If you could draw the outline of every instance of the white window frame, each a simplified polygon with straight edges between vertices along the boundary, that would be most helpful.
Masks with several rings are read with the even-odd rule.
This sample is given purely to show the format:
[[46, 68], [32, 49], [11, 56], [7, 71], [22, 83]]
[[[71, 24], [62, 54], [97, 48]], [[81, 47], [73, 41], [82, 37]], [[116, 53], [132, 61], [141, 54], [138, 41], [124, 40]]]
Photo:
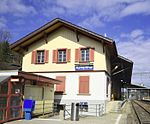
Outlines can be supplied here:
[[81, 57], [80, 58], [81, 62], [86, 62], [90, 61], [90, 52], [89, 48], [84, 48], [80, 50], [81, 54]]
[[37, 63], [44, 63], [44, 57], [45, 59], [44, 54], [44, 50], [39, 50], [41, 51], [37, 51]]
[[67, 60], [66, 55], [67, 57], [66, 53], [67, 55], [66, 49], [61, 49], [63, 50], [58, 50], [58, 62], [63, 63], [63, 62], [67, 62]]

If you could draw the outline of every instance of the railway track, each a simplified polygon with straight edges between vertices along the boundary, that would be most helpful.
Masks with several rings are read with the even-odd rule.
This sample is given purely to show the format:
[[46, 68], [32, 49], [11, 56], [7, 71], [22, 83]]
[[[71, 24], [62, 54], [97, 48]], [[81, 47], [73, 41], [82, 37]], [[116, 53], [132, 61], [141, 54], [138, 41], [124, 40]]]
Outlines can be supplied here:
[[131, 100], [132, 107], [134, 111], [135, 115], [137, 119], [136, 123], [137, 122], [139, 124], [150, 124], [150, 101], [149, 103], [145, 103], [140, 101], [134, 101], [136, 100], [132, 101]]

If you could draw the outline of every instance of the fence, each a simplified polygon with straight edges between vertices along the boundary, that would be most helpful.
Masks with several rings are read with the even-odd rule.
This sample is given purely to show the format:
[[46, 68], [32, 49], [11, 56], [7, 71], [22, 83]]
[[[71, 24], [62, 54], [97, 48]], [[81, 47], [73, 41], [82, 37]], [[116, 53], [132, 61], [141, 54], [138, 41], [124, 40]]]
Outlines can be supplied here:
[[80, 107], [80, 113], [79, 111], [80, 116], [90, 115], [95, 116], [102, 116], [100, 115], [104, 114], [104, 105], [102, 104], [90, 104], [90, 105], [83, 107], [85, 108]]
[[[79, 111], [79, 115], [80, 117], [91, 116], [97, 116], [98, 117], [104, 114], [105, 110], [104, 111], [105, 107], [104, 109], [104, 104], [90, 104], [87, 106], [81, 106], [80, 104]], [[63, 114], [64, 120], [69, 119], [71, 116], [71, 105], [62, 105], [63, 107], [62, 106], [63, 110]]]

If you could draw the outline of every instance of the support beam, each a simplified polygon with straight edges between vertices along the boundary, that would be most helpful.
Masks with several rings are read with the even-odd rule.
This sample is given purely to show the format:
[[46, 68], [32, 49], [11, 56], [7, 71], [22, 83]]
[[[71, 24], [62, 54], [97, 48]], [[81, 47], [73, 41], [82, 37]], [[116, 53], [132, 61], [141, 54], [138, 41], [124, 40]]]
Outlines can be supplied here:
[[48, 36], [46, 32], [44, 30], [43, 35], [44, 33], [43, 37], [44, 35], [44, 39], [47, 45], [48, 42], [47, 36], [48, 38]]
[[79, 42], [79, 34], [76, 29], [75, 31], [77, 42]]
[[126, 68], [125, 68], [116, 72], [112, 74], [113, 76], [117, 74], [125, 71], [126, 70], [130, 69], [130, 67]]
[[19, 46], [21, 52], [27, 51], [26, 52], [28, 51], [28, 47], [25, 47]]
[[104, 54], [105, 52], [105, 45], [103, 40], [102, 40], [103, 52]]

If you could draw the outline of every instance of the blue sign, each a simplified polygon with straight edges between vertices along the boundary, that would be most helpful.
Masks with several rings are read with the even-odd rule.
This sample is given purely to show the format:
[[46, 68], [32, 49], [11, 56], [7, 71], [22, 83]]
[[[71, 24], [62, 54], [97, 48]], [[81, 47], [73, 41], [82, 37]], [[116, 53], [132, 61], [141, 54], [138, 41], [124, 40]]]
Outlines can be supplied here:
[[93, 68], [93, 65], [76, 65], [75, 68], [75, 70], [93, 70], [94, 66]]

